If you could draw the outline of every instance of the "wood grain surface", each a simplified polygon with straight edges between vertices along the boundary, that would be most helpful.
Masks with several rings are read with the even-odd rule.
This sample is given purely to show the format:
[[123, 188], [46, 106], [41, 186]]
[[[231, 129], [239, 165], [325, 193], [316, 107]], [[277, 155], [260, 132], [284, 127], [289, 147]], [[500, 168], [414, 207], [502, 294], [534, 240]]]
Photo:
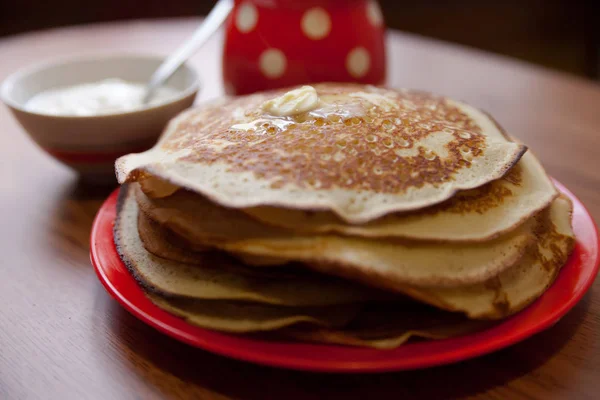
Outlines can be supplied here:
[[[308, 399], [431, 399], [452, 398], [489, 399], [598, 399], [600, 388], [600, 285], [598, 281], [580, 303], [554, 327], [506, 350], [460, 364], [421, 371], [358, 376], [324, 375], [277, 370], [225, 359], [174, 341], [139, 322], [111, 299], [98, 282], [89, 261], [89, 230], [96, 211], [112, 188], [90, 188], [80, 183], [75, 174], [40, 151], [13, 120], [5, 107], [0, 107], [0, 394], [0, 399]], [[425, 89], [460, 98], [490, 111], [511, 133], [526, 143], [537, 153], [550, 173], [568, 186], [585, 203], [597, 221], [600, 214], [600, 88], [591, 82], [495, 56], [399, 33], [389, 33], [390, 85]], [[193, 31], [199, 20], [183, 19], [86, 26], [19, 36], [0, 40], [0, 79], [30, 63], [59, 56], [104, 51], [169, 52]], [[220, 95], [220, 37], [216, 37], [191, 60], [204, 79], [202, 100]]]

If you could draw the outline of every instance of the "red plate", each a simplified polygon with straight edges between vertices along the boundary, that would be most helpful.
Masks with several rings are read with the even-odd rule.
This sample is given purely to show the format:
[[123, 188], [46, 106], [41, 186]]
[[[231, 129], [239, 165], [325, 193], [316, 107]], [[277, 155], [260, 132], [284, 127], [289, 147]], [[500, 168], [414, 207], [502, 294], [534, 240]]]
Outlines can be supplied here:
[[376, 372], [415, 369], [447, 364], [486, 354], [523, 340], [555, 324], [579, 301], [591, 285], [598, 271], [598, 232], [591, 216], [578, 199], [558, 183], [559, 189], [574, 201], [573, 224], [577, 240], [574, 252], [550, 289], [528, 308], [484, 331], [460, 337], [442, 340], [410, 343], [393, 350], [379, 350], [338, 346], [264, 341], [215, 332], [190, 325], [183, 320], [158, 308], [148, 300], [117, 254], [113, 240], [113, 227], [118, 190], [111, 194], [97, 214], [91, 233], [91, 259], [100, 280], [108, 292], [130, 312], [146, 323], [174, 338], [194, 346], [229, 357], [266, 365], [302, 370], [330, 372]]

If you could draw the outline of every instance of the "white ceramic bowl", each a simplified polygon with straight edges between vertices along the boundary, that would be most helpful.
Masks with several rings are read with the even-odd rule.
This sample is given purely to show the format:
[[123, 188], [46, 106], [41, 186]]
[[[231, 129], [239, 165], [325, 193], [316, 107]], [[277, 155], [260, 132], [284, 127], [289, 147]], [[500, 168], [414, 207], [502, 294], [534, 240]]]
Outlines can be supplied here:
[[43, 114], [26, 110], [25, 103], [36, 94], [49, 89], [99, 81], [110, 78], [118, 78], [132, 82], [146, 83], [163, 59], [157, 56], [137, 55], [109, 55], [103, 56], [72, 58], [30, 67], [16, 72], [7, 78], [0, 88], [0, 97], [33, 140], [48, 153], [77, 171], [87, 180], [101, 181], [114, 180], [114, 160], [124, 154], [145, 150], [154, 144], [168, 121], [182, 111], [192, 105], [199, 88], [199, 78], [194, 70], [184, 65], [168, 80], [167, 85], [177, 90], [178, 94], [164, 103], [147, 107], [134, 111], [95, 116], [60, 116]]

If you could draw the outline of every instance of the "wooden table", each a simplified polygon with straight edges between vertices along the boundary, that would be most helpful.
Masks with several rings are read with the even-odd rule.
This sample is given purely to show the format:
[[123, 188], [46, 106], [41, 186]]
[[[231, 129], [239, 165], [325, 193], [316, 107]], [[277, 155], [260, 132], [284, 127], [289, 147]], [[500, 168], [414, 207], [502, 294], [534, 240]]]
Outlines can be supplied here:
[[[0, 108], [0, 399], [132, 399], [189, 398], [218, 399], [241, 398], [264, 399], [348, 398], [373, 399], [480, 398], [509, 399], [597, 399], [600, 394], [600, 283], [596, 283], [584, 300], [553, 328], [509, 349], [461, 364], [421, 371], [359, 376], [322, 375], [276, 370], [225, 359], [176, 342], [141, 323], [113, 301], [98, 282], [88, 259], [88, 234], [96, 211], [111, 189], [92, 189], [79, 183], [75, 174], [40, 151], [25, 135], [4, 106]], [[598, 221], [600, 213], [600, 87], [583, 80], [491, 55], [394, 32], [389, 34], [390, 84], [429, 90], [463, 99], [490, 111], [513, 134], [534, 148], [551, 174], [563, 182], [583, 200]], [[0, 80], [18, 68], [43, 59], [83, 52], [120, 51], [168, 52], [196, 28], [198, 20], [186, 19], [87, 26], [37, 33], [0, 40]], [[220, 37], [216, 37], [192, 61], [204, 78], [203, 100], [220, 95]]]

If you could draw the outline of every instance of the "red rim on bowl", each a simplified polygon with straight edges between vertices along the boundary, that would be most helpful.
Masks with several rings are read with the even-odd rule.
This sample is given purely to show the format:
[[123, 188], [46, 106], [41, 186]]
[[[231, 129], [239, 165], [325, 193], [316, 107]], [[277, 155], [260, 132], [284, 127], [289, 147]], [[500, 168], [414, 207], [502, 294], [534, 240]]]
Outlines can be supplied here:
[[452, 363], [486, 354], [506, 347], [523, 340], [555, 324], [581, 299], [593, 282], [598, 271], [598, 232], [592, 218], [581, 202], [561, 184], [557, 183], [559, 189], [574, 201], [573, 226], [577, 239], [574, 252], [552, 286], [542, 296], [526, 309], [488, 329], [475, 333], [449, 339], [409, 343], [394, 350], [380, 350], [329, 345], [265, 341], [207, 330], [188, 324], [183, 320], [160, 309], [150, 302], [120, 259], [113, 241], [113, 223], [115, 218], [118, 190], [111, 194], [99, 211], [94, 222], [91, 234], [91, 261], [100, 280], [107, 290], [119, 303], [136, 317], [160, 331], [183, 342], [224, 356], [265, 365], [301, 370], [350, 373], [395, 371], [424, 368]]

